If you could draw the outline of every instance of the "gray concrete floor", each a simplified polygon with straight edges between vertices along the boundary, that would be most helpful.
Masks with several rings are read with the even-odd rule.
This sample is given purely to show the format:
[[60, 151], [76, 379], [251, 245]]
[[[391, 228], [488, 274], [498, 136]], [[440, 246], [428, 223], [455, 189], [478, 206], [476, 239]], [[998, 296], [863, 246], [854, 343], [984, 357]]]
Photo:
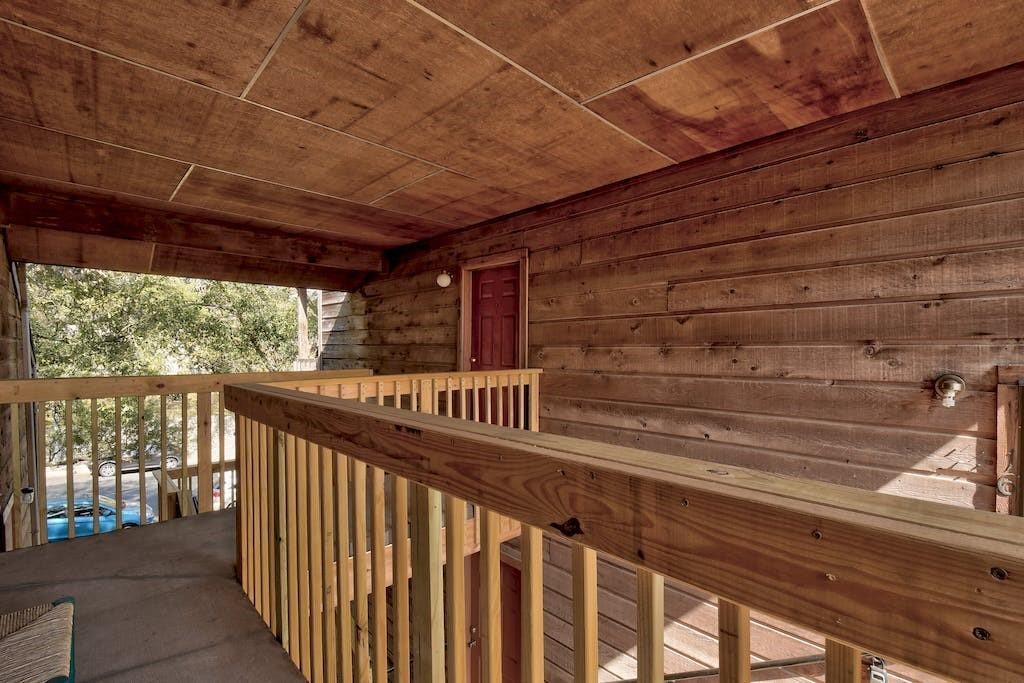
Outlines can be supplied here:
[[0, 614], [70, 595], [76, 599], [76, 663], [79, 681], [175, 681], [303, 681], [284, 652], [245, 597], [234, 576], [235, 545], [233, 509], [153, 525], [0, 554]]

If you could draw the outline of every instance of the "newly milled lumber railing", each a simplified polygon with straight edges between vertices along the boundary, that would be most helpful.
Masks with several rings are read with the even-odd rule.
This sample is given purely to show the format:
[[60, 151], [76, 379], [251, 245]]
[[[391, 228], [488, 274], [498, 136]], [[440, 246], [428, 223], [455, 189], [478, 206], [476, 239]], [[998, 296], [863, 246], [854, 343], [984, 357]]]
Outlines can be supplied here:
[[[720, 596], [720, 681], [750, 681], [749, 608], [780, 617], [826, 636], [826, 679], [831, 683], [859, 681], [862, 650], [963, 682], [1024, 680], [1024, 520], [672, 456], [432, 415], [438, 394], [429, 387], [421, 413], [269, 386], [227, 386], [226, 402], [250, 426], [242, 446], [242, 556], [247, 588], [264, 617], [290, 649], [290, 619], [298, 619], [303, 672], [312, 680], [386, 680], [382, 656], [370, 660], [362, 590], [357, 590], [354, 620], [334, 606], [348, 604], [352, 584], [339, 564], [326, 580], [320, 569], [309, 572], [308, 586], [301, 553], [311, 551], [310, 562], [331, 573], [330, 556], [319, 554], [325, 541], [338, 555], [364, 536], [361, 501], [348, 519], [349, 478], [358, 480], [352, 494], [360, 495], [364, 467], [376, 468], [408, 481], [412, 494], [411, 560], [397, 559], [396, 573], [412, 569], [411, 608], [395, 592], [395, 625], [412, 623], [411, 651], [396, 644], [393, 662], [397, 680], [465, 681], [464, 585], [457, 561], [442, 575], [442, 496], [481, 507], [481, 634], [483, 681], [501, 681], [500, 597], [493, 525], [500, 514], [523, 524], [522, 681], [543, 681], [540, 532], [557, 533], [573, 542], [574, 665], [576, 681], [595, 681], [598, 675], [595, 551], [600, 551], [638, 566], [639, 681], [663, 681], [663, 576], [686, 582]], [[334, 484], [334, 505], [323, 502], [335, 525], [328, 535], [321, 525], [295, 525], [289, 486], [303, 490], [302, 470]], [[300, 475], [288, 477], [289, 449], [280, 447], [281, 432], [306, 445], [295, 458]], [[299, 581], [297, 610], [290, 581]], [[300, 554], [296, 563], [289, 556], [294, 541]], [[386, 636], [373, 632], [378, 649]], [[535, 416], [536, 393], [528, 406]]]
[[[481, 551], [484, 601], [492, 607], [482, 629], [482, 643], [499, 642], [500, 543], [523, 534], [525, 585], [535, 587], [530, 599], [537, 629], [531, 642], [540, 652], [540, 532], [483, 509], [468, 510], [465, 501], [409, 481], [400, 475], [328, 448], [287, 427], [240, 416], [241, 492], [239, 518], [239, 565], [243, 589], [309, 681], [388, 681], [390, 668], [394, 681], [427, 680], [413, 675], [411, 665], [430, 656], [443, 672], [445, 659], [443, 643], [422, 644], [420, 637], [446, 625], [449, 642], [469, 642], [464, 615], [465, 593], [464, 556]], [[303, 399], [309, 393], [359, 403], [526, 430], [538, 428], [538, 370], [388, 376], [303, 382], [295, 394]], [[448, 665], [453, 672], [467, 671], [465, 648], [448, 648]], [[454, 618], [440, 622], [442, 593]], [[446, 591], [441, 586], [441, 564], [447, 564]], [[389, 630], [386, 591], [391, 586]], [[432, 567], [431, 572], [412, 571], [412, 567]], [[448, 680], [465, 679], [458, 672]], [[412, 649], [425, 654], [412, 658]], [[410, 600], [409, 577], [414, 587]]]
[[[11, 406], [8, 446], [17, 452], [24, 442], [32, 455], [29, 472], [19, 456], [11, 458], [16, 490], [34, 485], [34, 502], [16, 501], [27, 512], [35, 505], [35, 520], [23, 513], [12, 517], [27, 528], [14, 536], [39, 544], [48, 542], [50, 523], [62, 513], [67, 525], [59, 525], [59, 537], [75, 538], [76, 534], [93, 533], [149, 522], [147, 510], [149, 471], [155, 471], [159, 496], [152, 521], [164, 521], [172, 517], [224, 508], [235, 504], [233, 416], [226, 414], [221, 392], [226, 383], [271, 382], [296, 388], [310, 380], [325, 381], [372, 375], [369, 370], [339, 370], [335, 371], [63, 378], [0, 381], [0, 403]], [[64, 472], [59, 482], [46, 483], [52, 454], [62, 455]], [[125, 453], [133, 453], [138, 462], [138, 476], [122, 473]], [[125, 505], [125, 483], [137, 485], [138, 507]], [[75, 473], [75, 463], [86, 462], [90, 473]], [[113, 506], [105, 505], [105, 498], [112, 498]], [[112, 488], [109, 496], [100, 493]]]

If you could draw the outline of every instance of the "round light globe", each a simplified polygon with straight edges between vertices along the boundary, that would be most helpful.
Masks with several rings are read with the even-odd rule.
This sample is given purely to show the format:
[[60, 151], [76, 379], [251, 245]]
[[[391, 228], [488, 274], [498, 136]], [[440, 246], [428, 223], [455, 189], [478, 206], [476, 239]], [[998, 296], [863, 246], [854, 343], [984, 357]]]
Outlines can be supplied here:
[[452, 281], [451, 275], [447, 271], [443, 271], [437, 276], [436, 281], [438, 285], [443, 288], [446, 288], [451, 285]]

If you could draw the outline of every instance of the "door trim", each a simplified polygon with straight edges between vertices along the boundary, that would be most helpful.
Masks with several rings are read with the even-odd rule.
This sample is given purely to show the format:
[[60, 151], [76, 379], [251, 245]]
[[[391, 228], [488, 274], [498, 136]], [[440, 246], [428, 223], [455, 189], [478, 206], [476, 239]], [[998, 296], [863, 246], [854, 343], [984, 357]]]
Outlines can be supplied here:
[[472, 275], [473, 271], [519, 263], [519, 295], [517, 367], [522, 368], [526, 367], [528, 345], [527, 341], [528, 323], [528, 249], [523, 248], [468, 260], [460, 264], [459, 282], [460, 286], [460, 303], [458, 349], [458, 371], [467, 371], [471, 368], [472, 324]]

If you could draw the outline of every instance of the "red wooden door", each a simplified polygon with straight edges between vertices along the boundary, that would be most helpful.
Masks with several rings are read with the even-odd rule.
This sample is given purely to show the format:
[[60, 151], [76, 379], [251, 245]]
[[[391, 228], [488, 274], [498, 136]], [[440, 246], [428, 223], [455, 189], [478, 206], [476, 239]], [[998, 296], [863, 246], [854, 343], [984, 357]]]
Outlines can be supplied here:
[[490, 370], [515, 369], [519, 367], [519, 263], [495, 268], [473, 271], [472, 294], [472, 308], [471, 370]]

